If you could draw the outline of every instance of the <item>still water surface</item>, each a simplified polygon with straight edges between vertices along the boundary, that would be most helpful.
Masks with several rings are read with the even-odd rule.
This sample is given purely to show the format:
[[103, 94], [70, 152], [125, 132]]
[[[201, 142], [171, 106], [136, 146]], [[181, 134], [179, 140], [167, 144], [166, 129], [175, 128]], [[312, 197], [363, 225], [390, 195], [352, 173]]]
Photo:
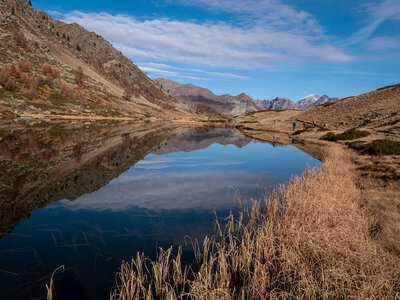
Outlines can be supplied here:
[[[144, 252], [147, 257], [154, 258], [157, 247], [167, 248], [172, 245], [185, 245], [185, 237], [201, 238], [212, 233], [215, 216], [223, 218], [236, 209], [238, 199], [259, 199], [275, 185], [287, 182], [291, 176], [301, 173], [306, 166], [319, 166], [318, 161], [292, 146], [278, 146], [253, 140], [234, 131], [218, 129], [202, 133], [187, 132], [176, 136], [161, 145], [111, 181], [95, 191], [83, 194], [73, 201], [61, 199], [33, 212], [14, 227], [10, 233], [2, 237], [0, 243], [0, 299], [30, 299], [46, 296], [45, 287], [53, 270], [62, 265], [66, 268], [56, 276], [56, 288], [58, 299], [107, 299], [114, 282], [114, 277], [122, 260], [130, 260], [139, 252]], [[189, 246], [184, 248], [184, 259], [188, 264], [194, 260]], [[124, 151], [135, 151], [129, 148]]]

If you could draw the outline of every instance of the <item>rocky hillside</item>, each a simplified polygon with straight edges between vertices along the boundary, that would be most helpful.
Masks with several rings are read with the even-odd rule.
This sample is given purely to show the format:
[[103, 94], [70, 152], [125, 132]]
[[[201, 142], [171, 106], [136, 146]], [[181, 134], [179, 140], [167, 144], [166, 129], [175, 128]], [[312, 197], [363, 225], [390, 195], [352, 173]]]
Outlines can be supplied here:
[[128, 59], [108, 42], [94, 32], [89, 32], [76, 23], [68, 24], [55, 20], [44, 12], [30, 7], [26, 0], [0, 0], [0, 117], [7, 118], [23, 113], [40, 114], [63, 114], [113, 116], [126, 116], [142, 119], [153, 117], [158, 118], [188, 118], [193, 116], [193, 110], [175, 99], [155, 84]]
[[231, 117], [258, 110], [258, 108], [251, 97], [243, 93], [236, 96], [228, 95], [230, 94], [220, 95], [216, 95], [207, 89], [190, 84], [182, 84], [166, 79], [158, 78], [153, 81], [165, 90], [169, 91], [170, 95], [176, 98], [186, 104], [194, 106], [194, 105], [199, 104], [206, 105], [214, 109], [221, 114], [226, 116]]
[[336, 128], [359, 127], [372, 128], [377, 131], [381, 131], [389, 136], [400, 135], [400, 127], [399, 123], [400, 109], [400, 84], [382, 88], [375, 91], [364, 94], [358, 96], [345, 98], [340, 100], [335, 103], [326, 103], [302, 112], [295, 117], [298, 119], [309, 121], [317, 120], [321, 124], [325, 123], [328, 128]]

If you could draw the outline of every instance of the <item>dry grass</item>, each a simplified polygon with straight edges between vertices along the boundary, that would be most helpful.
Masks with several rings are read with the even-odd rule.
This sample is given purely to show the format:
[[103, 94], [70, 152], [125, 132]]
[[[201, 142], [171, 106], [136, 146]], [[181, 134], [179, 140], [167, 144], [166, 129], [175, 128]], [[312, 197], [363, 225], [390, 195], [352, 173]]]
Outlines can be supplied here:
[[198, 264], [196, 271], [182, 267], [180, 251], [176, 257], [171, 256], [171, 249], [160, 252], [156, 261], [149, 262], [139, 255], [131, 263], [123, 262], [120, 272], [117, 276], [117, 287], [112, 291], [111, 299], [174, 299], [178, 298], [197, 299], [330, 299], [400, 299], [399, 263], [398, 259], [381, 249], [370, 237], [370, 230], [374, 223], [360, 206], [361, 194], [353, 182], [351, 164], [346, 153], [336, 148], [332, 148], [321, 170], [306, 170], [302, 176], [294, 178], [287, 186], [281, 186], [278, 193], [272, 194], [264, 200], [247, 205], [236, 219], [231, 215], [224, 234], [218, 224], [216, 236], [205, 239], [201, 247], [194, 242], [194, 249]]

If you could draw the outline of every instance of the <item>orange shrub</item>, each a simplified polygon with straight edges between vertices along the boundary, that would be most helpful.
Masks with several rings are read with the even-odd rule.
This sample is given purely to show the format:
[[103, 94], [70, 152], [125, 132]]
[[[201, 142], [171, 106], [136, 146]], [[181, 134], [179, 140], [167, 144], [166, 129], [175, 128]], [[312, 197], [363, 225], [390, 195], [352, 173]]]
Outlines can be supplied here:
[[27, 92], [26, 93], [27, 97], [28, 96], [34, 97], [37, 96], [37, 91], [39, 82], [38, 81], [37, 77], [35, 77], [29, 80], [29, 88]]
[[29, 72], [31, 71], [30, 64], [28, 62], [21, 60], [18, 63], [18, 68], [20, 72]]
[[16, 89], [16, 84], [15, 79], [11, 78], [9, 78], [5, 85], [5, 88], [9, 90], [10, 91], [15, 91]]
[[19, 30], [14, 30], [13, 32], [15, 43], [16, 41], [17, 45], [29, 51], [30, 49], [28, 41], [23, 33]]
[[75, 78], [74, 78], [76, 83], [79, 85], [83, 85], [84, 75], [83, 70], [81, 66], [78, 66], [76, 70], [75, 71]]
[[6, 86], [5, 85], [8, 81], [10, 77], [10, 72], [8, 68], [1, 68], [0, 71], [0, 83], [2, 86]]

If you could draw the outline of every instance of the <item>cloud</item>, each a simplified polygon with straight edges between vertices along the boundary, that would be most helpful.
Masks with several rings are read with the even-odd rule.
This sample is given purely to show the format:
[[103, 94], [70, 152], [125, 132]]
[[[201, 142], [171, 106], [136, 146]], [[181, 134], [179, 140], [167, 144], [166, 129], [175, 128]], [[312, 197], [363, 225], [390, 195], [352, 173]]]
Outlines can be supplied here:
[[400, 37], [395, 38], [391, 37], [378, 37], [376, 38], [370, 39], [364, 42], [364, 45], [369, 49], [375, 51], [384, 51], [400, 49]]
[[373, 35], [380, 25], [386, 21], [393, 19], [400, 19], [400, 2], [397, 0], [385, 0], [379, 1], [369, 2], [363, 5], [363, 10], [362, 12], [365, 16], [365, 21], [366, 25], [351, 36], [347, 39], [346, 46], [351, 46], [362, 42], [366, 40]]
[[[118, 179], [114, 180], [108, 185], [91, 194], [87, 194], [72, 202], [60, 202], [60, 205], [72, 210], [83, 209], [98, 211], [108, 210], [117, 211], [127, 211], [133, 207], [138, 207], [157, 211], [164, 210], [185, 210], [189, 209], [200, 210], [210, 210], [229, 209], [234, 207], [234, 198], [235, 188], [239, 189], [240, 193], [248, 198], [264, 192], [264, 188], [270, 188], [284, 179], [278, 176], [272, 176], [271, 171], [255, 172], [250, 172], [238, 170], [227, 172], [223, 170], [209, 170], [177, 171], [166, 173], [157, 171], [149, 172], [135, 169], [135, 172], [122, 174]], [[260, 182], [258, 190], [256, 182]]]
[[[193, 75], [186, 75], [182, 75], [182, 71], [184, 74], [191, 73], [201, 73], [209, 75], [213, 75], [217, 77], [236, 79], [250, 79], [249, 77], [230, 73], [212, 72], [207, 71], [199, 69], [177, 67], [165, 64], [150, 62], [139, 62], [138, 65], [141, 70], [147, 72], [151, 72], [152, 74], [164, 76], [165, 75], [180, 77], [185, 77], [189, 76], [193, 77]], [[196, 79], [200, 79], [205, 80], [205, 78], [201, 78], [195, 77]], [[177, 70], [175, 71], [169, 71], [164, 69]], [[181, 73], [175, 72], [180, 70]]]
[[[141, 60], [157, 62], [172, 62], [190, 65], [213, 67], [226, 67], [240, 69], [275, 69], [277, 65], [320, 61], [345, 62], [353, 59], [339, 49], [325, 42], [325, 38], [318, 35], [315, 26], [310, 25], [307, 17], [300, 11], [296, 26], [282, 18], [274, 17], [275, 20], [281, 20], [277, 26], [272, 23], [260, 24], [256, 22], [247, 26], [239, 26], [235, 24], [207, 22], [200, 23], [172, 20], [167, 18], [161, 19], [141, 20], [125, 15], [111, 15], [107, 13], [86, 13], [74, 11], [66, 15], [64, 20], [68, 23], [76, 22], [88, 29], [102, 35], [126, 55], [136, 60]], [[213, 75], [222, 77], [223, 73], [215, 73]], [[285, 14], [289, 16], [291, 12], [288, 8]], [[233, 73], [230, 78], [236, 78]], [[155, 68], [159, 72], [161, 68]], [[301, 22], [302, 26], [298, 26]]]
[[301, 31], [305, 30], [317, 33], [321, 33], [322, 31], [319, 25], [314, 20], [310, 14], [302, 10], [298, 10], [291, 6], [283, 4], [278, 0], [249, 0], [245, 1], [241, 0], [221, 0], [217, 1], [213, 0], [167, 0], [167, 2], [188, 6], [193, 6], [202, 7], [208, 9], [233, 13], [237, 19], [248, 20], [251, 15], [251, 22], [263, 23], [267, 22], [274, 25], [276, 27], [294, 29]]

